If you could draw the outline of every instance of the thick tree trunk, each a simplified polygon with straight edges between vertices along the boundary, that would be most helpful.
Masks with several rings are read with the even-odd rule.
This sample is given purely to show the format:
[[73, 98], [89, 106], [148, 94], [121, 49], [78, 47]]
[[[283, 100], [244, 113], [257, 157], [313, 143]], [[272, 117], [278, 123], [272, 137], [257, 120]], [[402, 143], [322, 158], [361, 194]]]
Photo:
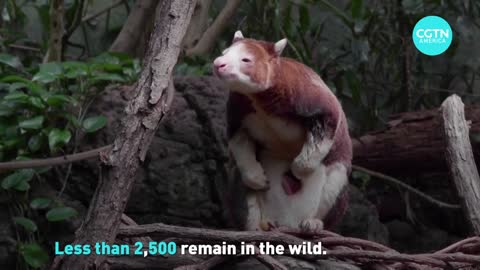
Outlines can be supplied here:
[[[403, 113], [392, 116], [386, 129], [372, 132], [354, 140], [354, 164], [393, 175], [417, 175], [422, 172], [448, 172], [448, 166], [444, 157], [445, 141], [443, 137], [442, 116], [438, 109], [428, 110], [429, 111], [409, 112]], [[480, 106], [468, 106], [464, 109], [467, 121], [471, 121], [470, 135], [480, 134]], [[480, 159], [480, 141], [476, 140], [472, 140], [473, 152], [478, 162]]]
[[52, 0], [50, 8], [50, 32], [48, 48], [47, 52], [44, 58], [43, 62], [60, 61], [62, 60], [62, 51], [64, 28], [64, 0]]
[[458, 192], [466, 216], [470, 222], [474, 234], [480, 235], [480, 177], [474, 159], [469, 137], [469, 128], [465, 119], [464, 109], [464, 105], [461, 100], [457, 95], [452, 95], [444, 101], [441, 107], [444, 123], [444, 133], [447, 146], [446, 149], [446, 158], [449, 164], [450, 172]]
[[[88, 244], [93, 245], [98, 242], [113, 243], [135, 179], [137, 169], [144, 160], [155, 133], [173, 97], [172, 70], [177, 61], [181, 46], [180, 46], [194, 9], [195, 0], [164, 0], [157, 5], [155, 25], [141, 76], [133, 91], [136, 97], [129, 102], [126, 109], [126, 115], [112, 149], [109, 153], [104, 153], [99, 182], [84, 222], [76, 233], [75, 244]], [[92, 252], [91, 256], [69, 256], [56, 260], [51, 268], [72, 269], [101, 269], [108, 268], [105, 256], [99, 256]]]

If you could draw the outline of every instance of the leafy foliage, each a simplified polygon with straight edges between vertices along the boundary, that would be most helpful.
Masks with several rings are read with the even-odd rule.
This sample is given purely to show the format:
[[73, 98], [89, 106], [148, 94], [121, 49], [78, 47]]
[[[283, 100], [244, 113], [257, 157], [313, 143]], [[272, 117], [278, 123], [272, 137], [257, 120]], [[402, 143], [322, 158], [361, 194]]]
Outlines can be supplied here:
[[[42, 64], [25, 69], [17, 57], [6, 54], [0, 54], [0, 69], [3, 75], [0, 79], [0, 161], [21, 160], [55, 155], [59, 153], [75, 151], [78, 137], [94, 133], [107, 125], [107, 118], [101, 115], [89, 115], [89, 106], [108, 84], [123, 83], [130, 83], [135, 80], [140, 70], [139, 62], [121, 54], [103, 54], [86, 62], [68, 61], [59, 63], [53, 62]], [[37, 182], [43, 181], [42, 177], [48, 173], [50, 168], [22, 169], [7, 173], [0, 173], [0, 193], [10, 195], [12, 205], [23, 205], [15, 211], [16, 215], [13, 220], [24, 237], [25, 243], [21, 244], [19, 251], [28, 267], [42, 268], [48, 259], [48, 255], [38, 241], [30, 241], [40, 235], [43, 227], [36, 225], [46, 222], [60, 222], [74, 217], [78, 214], [75, 209], [63, 205], [58, 197], [44, 198], [30, 198], [31, 191]]]
[[25, 261], [30, 267], [35, 268], [40, 268], [42, 267], [48, 262], [49, 258], [47, 253], [46, 252], [39, 244], [35, 243], [31, 243], [29, 244], [24, 244], [20, 246], [20, 253]]
[[46, 216], [47, 220], [51, 221], [52, 222], [61, 221], [67, 219], [68, 219], [77, 215], [77, 211], [74, 209], [70, 207], [58, 207], [52, 209], [47, 212]]

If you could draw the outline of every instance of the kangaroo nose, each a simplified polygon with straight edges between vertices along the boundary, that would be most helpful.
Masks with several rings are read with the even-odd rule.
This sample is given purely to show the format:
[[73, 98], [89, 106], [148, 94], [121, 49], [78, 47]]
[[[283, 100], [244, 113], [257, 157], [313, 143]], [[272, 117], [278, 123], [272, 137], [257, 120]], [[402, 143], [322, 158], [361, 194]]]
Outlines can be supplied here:
[[220, 59], [217, 58], [214, 62], [214, 66], [216, 70], [219, 70], [226, 67], [227, 66], [225, 62], [224, 62]]

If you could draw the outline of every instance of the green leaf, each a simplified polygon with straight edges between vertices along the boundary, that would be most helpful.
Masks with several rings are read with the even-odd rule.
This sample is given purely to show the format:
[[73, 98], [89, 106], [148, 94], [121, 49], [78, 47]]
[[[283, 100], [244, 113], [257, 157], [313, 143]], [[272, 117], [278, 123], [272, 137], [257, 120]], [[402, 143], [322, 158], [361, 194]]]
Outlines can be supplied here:
[[39, 129], [42, 127], [44, 120], [44, 116], [38, 116], [33, 118], [25, 120], [24, 120], [19, 123], [19, 127], [23, 128], [24, 129]]
[[18, 57], [12, 55], [1, 53], [0, 54], [0, 63], [2, 63], [12, 67], [16, 69], [19, 69], [23, 67], [21, 62]]
[[43, 141], [43, 136], [39, 134], [36, 135], [32, 136], [31, 136], [28, 141], [28, 145], [29, 149], [33, 152], [36, 152], [41, 149], [42, 145], [44, 140]]
[[97, 64], [93, 64], [91, 67], [93, 71], [97, 71], [112, 72], [118, 72], [122, 71], [123, 67], [119, 64], [107, 63], [95, 63]]
[[27, 84], [23, 82], [13, 82], [15, 83], [11, 83], [9, 87], [9, 92], [13, 92], [19, 89], [26, 88], [27, 88]]
[[106, 117], [102, 116], [98, 116], [94, 117], [90, 117], [84, 120], [82, 125], [85, 132], [90, 133], [94, 132], [100, 129], [106, 125], [107, 121]]
[[15, 109], [10, 106], [4, 104], [0, 104], [0, 117], [3, 116], [9, 116], [13, 114]]
[[75, 128], [79, 128], [81, 125], [81, 124], [77, 118], [77, 117], [71, 114], [67, 114], [63, 116], [71, 123], [72, 124], [73, 124]]
[[37, 108], [39, 109], [43, 109], [45, 108], [45, 104], [43, 103], [42, 99], [38, 97], [32, 97], [34, 96], [30, 97], [29, 98], [29, 102], [32, 106]]
[[31, 180], [34, 174], [34, 170], [32, 169], [23, 169], [15, 172], [11, 174], [4, 178], [1, 184], [2, 188], [7, 189], [7, 190], [13, 188], [17, 186], [22, 185], [21, 183], [25, 182], [25, 183]]
[[120, 56], [120, 54], [119, 54], [118, 54], [106, 52], [99, 55], [94, 58], [93, 58], [89, 60], [93, 63], [106, 64], [120, 64], [120, 60], [118, 56]]
[[48, 253], [43, 250], [41, 246], [36, 243], [32, 243], [30, 244], [24, 244], [20, 246], [20, 253], [25, 261], [28, 265], [34, 268], [40, 268], [42, 267], [48, 262], [49, 258]]
[[55, 62], [50, 62], [40, 65], [39, 73], [38, 71], [34, 76], [33, 75], [32, 81], [38, 81], [44, 83], [48, 83], [53, 81], [59, 78], [61, 78], [63, 71], [61, 65]]
[[13, 92], [3, 97], [4, 100], [20, 102], [24, 102], [28, 101], [29, 96], [23, 93], [19, 92]]
[[363, 2], [362, 0], [352, 0], [351, 3], [351, 10], [352, 16], [355, 20], [356, 19], [361, 17], [361, 13]]
[[3, 141], [5, 147], [8, 148], [12, 148], [16, 146], [20, 141], [18, 138], [14, 138], [12, 139], [11, 139]]
[[11, 83], [18, 83], [16, 84], [22, 83], [29, 89], [31, 93], [35, 95], [40, 96], [45, 93], [45, 89], [41, 88], [43, 87], [37, 83], [33, 82], [32, 82], [28, 79], [19, 76], [13, 75], [9, 76], [7, 76], [0, 79], [0, 82]]
[[62, 63], [63, 68], [66, 70], [65, 76], [68, 78], [72, 78], [72, 79], [88, 75], [88, 67], [85, 63], [74, 61], [68, 61]]
[[109, 56], [117, 59], [122, 63], [123, 63], [127, 64], [132, 62], [132, 58], [128, 54], [120, 52], [108, 52], [101, 55], [99, 56], [102, 57], [106, 55], [110, 55]]
[[59, 63], [53, 62], [49, 62], [40, 65], [40, 70], [38, 70], [42, 73], [45, 73], [53, 75], [58, 75], [62, 74], [63, 70], [61, 65]]
[[1, 183], [2, 188], [7, 189], [7, 190], [15, 186], [21, 182], [22, 180], [19, 174], [15, 172], [9, 175], [3, 179], [2, 184]]
[[99, 73], [101, 74], [96, 74], [92, 79], [95, 81], [105, 81], [120, 82], [124, 82], [125, 80], [123, 77], [117, 74], [113, 73]]
[[65, 220], [75, 216], [78, 214], [76, 210], [70, 207], [59, 207], [51, 209], [47, 212], [46, 217], [49, 221], [53, 222]]
[[31, 201], [30, 206], [31, 208], [36, 209], [44, 209], [48, 207], [51, 203], [51, 199], [49, 198], [45, 198], [39, 197], [41, 198], [36, 198]]
[[27, 84], [30, 82], [29, 80], [23, 77], [15, 75], [8, 75], [10, 76], [6, 76], [0, 79], [0, 82], [11, 83], [17, 82], [21, 82]]
[[26, 191], [30, 189], [30, 184], [28, 182], [24, 181], [21, 182], [14, 187], [15, 190], [20, 191]]
[[51, 95], [53, 96], [49, 96], [46, 101], [48, 105], [53, 106], [60, 106], [66, 103], [70, 102], [70, 100], [68, 96], [62, 95]]
[[54, 150], [57, 146], [61, 145], [62, 146], [66, 144], [70, 141], [71, 137], [71, 135], [70, 131], [57, 129], [55, 128], [50, 131], [48, 135], [49, 146], [51, 150]]
[[33, 76], [32, 81], [37, 81], [43, 83], [49, 83], [55, 81], [56, 78], [57, 80], [57, 77], [53, 75], [46, 73], [38, 73]]
[[34, 232], [37, 231], [38, 228], [34, 221], [33, 221], [30, 219], [23, 217], [14, 217], [13, 219], [15, 223], [16, 224], [20, 225], [30, 232]]

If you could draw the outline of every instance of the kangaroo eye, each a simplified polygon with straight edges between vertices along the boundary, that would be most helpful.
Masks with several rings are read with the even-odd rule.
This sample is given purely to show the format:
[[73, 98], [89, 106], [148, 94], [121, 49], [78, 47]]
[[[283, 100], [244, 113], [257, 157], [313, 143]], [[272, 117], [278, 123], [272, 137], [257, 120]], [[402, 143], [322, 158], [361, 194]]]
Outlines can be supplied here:
[[251, 60], [247, 58], [243, 58], [242, 61], [243, 62], [251, 62]]

